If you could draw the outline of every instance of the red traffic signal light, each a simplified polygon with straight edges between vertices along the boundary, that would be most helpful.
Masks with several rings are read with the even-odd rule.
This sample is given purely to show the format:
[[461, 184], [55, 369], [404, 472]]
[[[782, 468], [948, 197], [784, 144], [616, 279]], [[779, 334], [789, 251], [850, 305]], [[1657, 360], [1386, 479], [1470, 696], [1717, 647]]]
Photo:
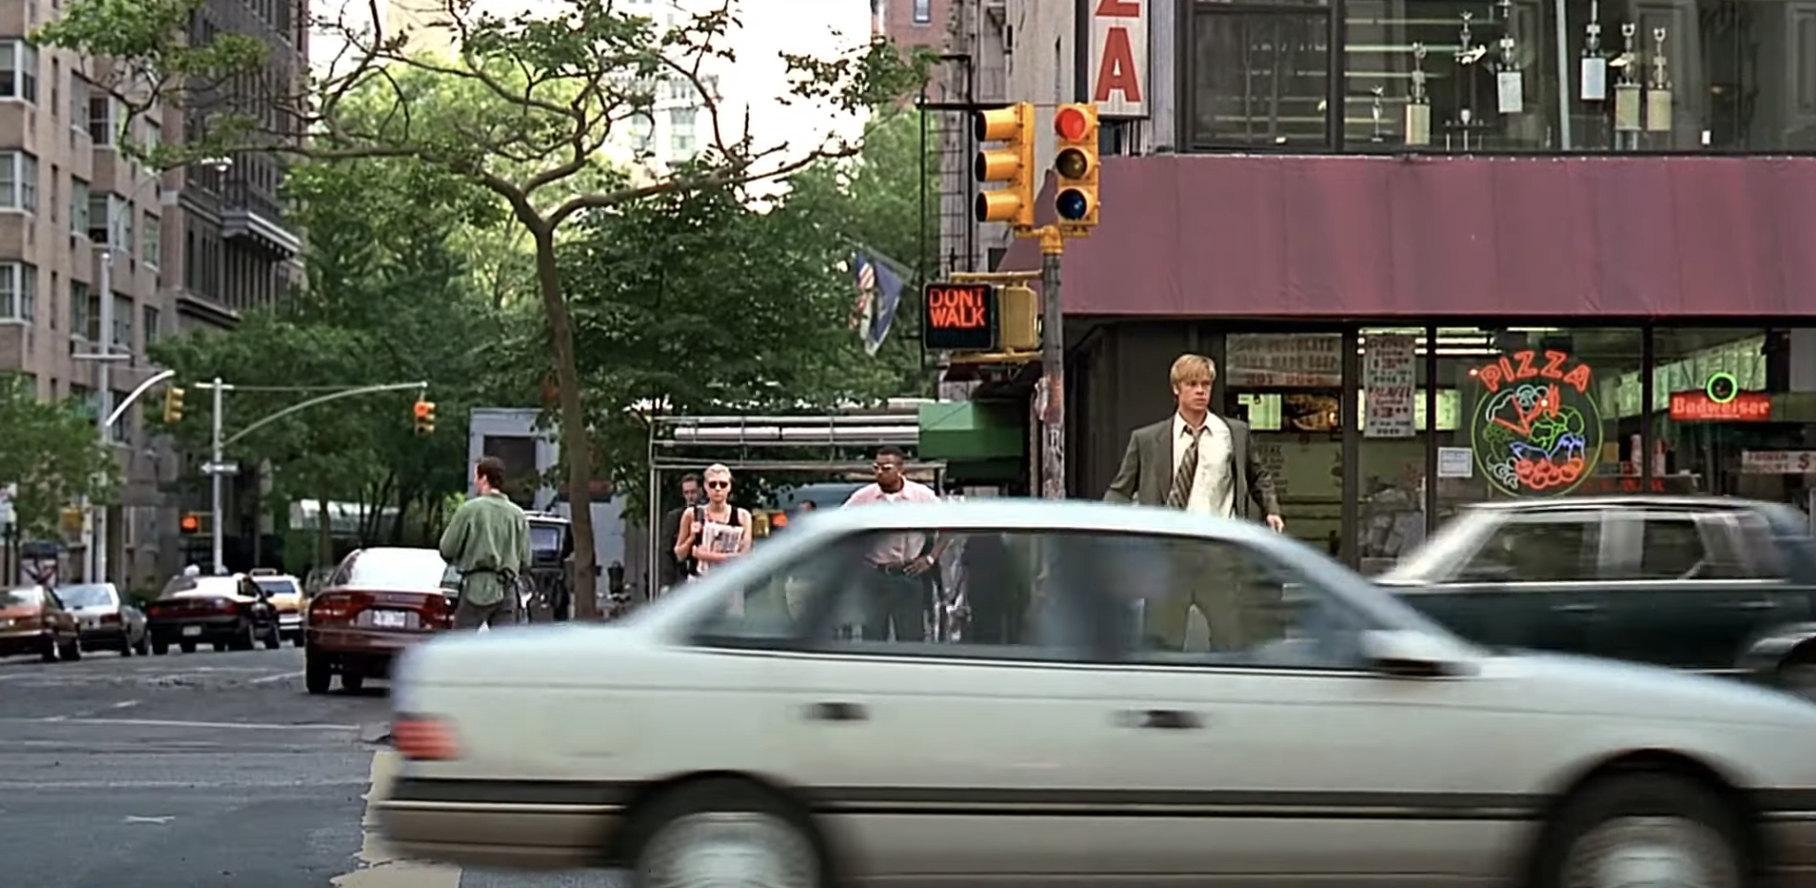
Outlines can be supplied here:
[[201, 532], [201, 525], [200, 516], [194, 513], [185, 513], [180, 517], [179, 528], [181, 533], [186, 534], [195, 534]]
[[1090, 129], [1093, 123], [1088, 114], [1081, 108], [1075, 105], [1063, 106], [1056, 114], [1055, 119], [1056, 134], [1062, 139], [1075, 142], [1086, 139], [1090, 134]]
[[419, 419], [425, 419], [430, 417], [433, 412], [433, 405], [425, 401], [416, 401], [413, 408], [414, 416]]

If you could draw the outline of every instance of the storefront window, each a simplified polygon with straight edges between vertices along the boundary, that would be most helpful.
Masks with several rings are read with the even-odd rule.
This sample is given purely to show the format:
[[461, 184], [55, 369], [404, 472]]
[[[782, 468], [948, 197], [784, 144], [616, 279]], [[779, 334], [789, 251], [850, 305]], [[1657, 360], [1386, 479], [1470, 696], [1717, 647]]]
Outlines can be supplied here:
[[[1799, 370], [1800, 364], [1816, 365], [1816, 331], [1731, 328], [1659, 329], [1655, 332], [1652, 409], [1655, 443], [1649, 454], [1655, 475], [1669, 490], [1741, 496], [1806, 506], [1816, 477], [1816, 448], [1808, 431], [1816, 414], [1796, 392], [1816, 389], [1816, 374]], [[1638, 413], [1636, 401], [1623, 407]]]
[[1625, 417], [1620, 408], [1624, 402], [1639, 403], [1644, 342], [1641, 328], [1580, 328], [1512, 327], [1499, 329], [1439, 328], [1438, 366], [1441, 383], [1458, 391], [1460, 424], [1456, 431], [1436, 433], [1439, 521], [1448, 517], [1459, 505], [1488, 500], [1636, 492], [1640, 489], [1641, 422], [1637, 412]]
[[1220, 379], [1224, 397], [1222, 413], [1250, 422], [1257, 459], [1271, 473], [1288, 534], [1336, 555], [1342, 538], [1342, 349], [1343, 335], [1338, 332], [1306, 332], [1302, 333], [1233, 333], [1226, 335]]
[[1331, 143], [1329, 100], [1332, 63], [1329, 10], [1313, 4], [1259, 10], [1247, 6], [1235, 11], [1218, 4], [1199, 4], [1193, 14], [1191, 48], [1190, 142], [1195, 146], [1272, 146], [1284, 148], [1327, 148]]

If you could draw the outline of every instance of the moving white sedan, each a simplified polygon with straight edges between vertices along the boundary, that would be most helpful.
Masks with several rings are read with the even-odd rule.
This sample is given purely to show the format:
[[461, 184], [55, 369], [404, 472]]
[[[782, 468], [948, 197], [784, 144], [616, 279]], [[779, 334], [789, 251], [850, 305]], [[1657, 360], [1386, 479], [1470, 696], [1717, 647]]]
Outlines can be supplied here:
[[[378, 807], [384, 834], [407, 855], [476, 866], [630, 866], [642, 885], [675, 888], [720, 881], [780, 888], [862, 883], [895, 886], [1175, 885], [1208, 881], [1286, 886], [1527, 885], [1539, 888], [1742, 888], [1816, 876], [1816, 705], [1768, 689], [1606, 661], [1488, 652], [1457, 639], [1314, 550], [1254, 525], [1125, 506], [1000, 500], [855, 508], [821, 515], [618, 624], [533, 628], [437, 639], [408, 653], [394, 692], [396, 746], [406, 763]], [[925, 603], [960, 598], [969, 620], [926, 641]]]

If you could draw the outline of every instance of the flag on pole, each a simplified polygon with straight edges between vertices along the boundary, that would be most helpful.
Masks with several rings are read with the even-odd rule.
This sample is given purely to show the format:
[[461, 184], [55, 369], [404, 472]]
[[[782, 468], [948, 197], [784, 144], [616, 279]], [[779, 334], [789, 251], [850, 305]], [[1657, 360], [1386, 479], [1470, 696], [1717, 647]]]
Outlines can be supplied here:
[[856, 274], [857, 297], [852, 315], [851, 328], [860, 332], [867, 355], [875, 355], [887, 336], [898, 308], [903, 284], [901, 277], [887, 265], [876, 261], [862, 252], [854, 253], [853, 264]]

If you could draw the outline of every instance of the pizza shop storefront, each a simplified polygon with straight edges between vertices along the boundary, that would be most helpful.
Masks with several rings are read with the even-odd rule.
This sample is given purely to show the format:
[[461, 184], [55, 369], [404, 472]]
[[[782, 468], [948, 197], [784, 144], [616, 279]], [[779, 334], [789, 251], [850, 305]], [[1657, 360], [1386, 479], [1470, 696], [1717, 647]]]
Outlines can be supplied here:
[[[1206, 353], [1217, 362], [1216, 409], [1252, 423], [1258, 456], [1275, 479], [1288, 532], [1370, 572], [1391, 564], [1463, 504], [1500, 499], [1641, 493], [1728, 494], [1809, 506], [1816, 488], [1816, 292], [1791, 294], [1789, 281], [1816, 281], [1788, 233], [1737, 216], [1733, 199], [1702, 207], [1703, 221], [1729, 225], [1701, 248], [1684, 246], [1700, 228], [1681, 217], [1646, 237], [1673, 239], [1675, 250], [1657, 250], [1626, 232], [1589, 231], [1591, 245], [1558, 243], [1558, 230], [1586, 224], [1570, 214], [1599, 198], [1596, 169], [1577, 169], [1547, 217], [1523, 223], [1516, 209], [1547, 181], [1545, 175], [1475, 189], [1491, 201], [1459, 215], [1417, 174], [1360, 166], [1368, 182], [1347, 184], [1322, 164], [1404, 164], [1366, 159], [1265, 158], [1261, 168], [1307, 163], [1270, 189], [1241, 158], [1122, 158], [1105, 165], [1105, 206], [1120, 185], [1125, 199], [1153, 190], [1156, 204], [1180, 208], [1169, 229], [1199, 233], [1192, 241], [1107, 221], [1092, 239], [1075, 243], [1066, 256], [1068, 472], [1072, 496], [1098, 497], [1113, 475], [1129, 431], [1171, 411], [1167, 367], [1180, 352]], [[1344, 198], [1361, 198], [1392, 180], [1398, 194], [1434, 199], [1431, 216], [1345, 218]], [[1816, 204], [1816, 162], [1793, 183]], [[1438, 164], [1553, 165], [1572, 161], [1483, 161], [1464, 158]], [[1816, 231], [1816, 213], [1772, 220]], [[1660, 185], [1695, 189], [1695, 178]], [[1334, 244], [1331, 233], [1362, 233]], [[1471, 171], [1449, 168], [1453, 182]], [[1290, 188], [1308, 199], [1296, 208]], [[1772, 203], [1770, 188], [1752, 198]]]

